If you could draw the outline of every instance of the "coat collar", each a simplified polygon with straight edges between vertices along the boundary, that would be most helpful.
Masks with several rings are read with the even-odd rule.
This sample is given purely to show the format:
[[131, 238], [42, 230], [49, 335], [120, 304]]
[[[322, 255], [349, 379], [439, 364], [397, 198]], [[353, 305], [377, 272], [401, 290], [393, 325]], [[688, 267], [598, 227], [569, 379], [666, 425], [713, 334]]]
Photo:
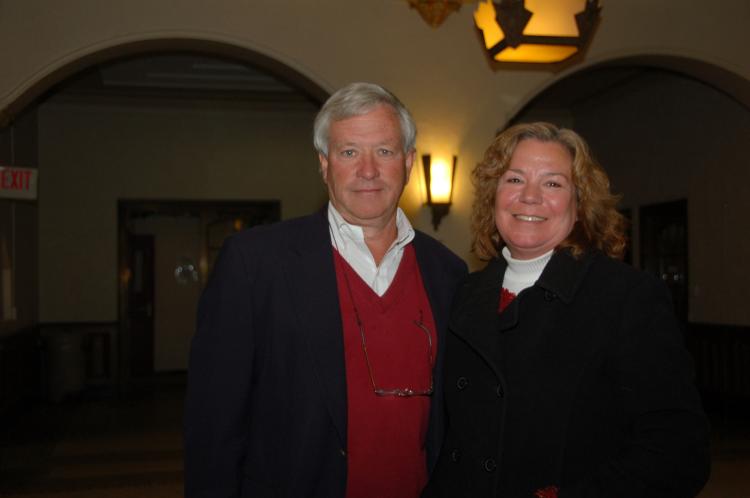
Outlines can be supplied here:
[[[489, 356], [495, 345], [497, 333], [511, 329], [517, 325], [519, 320], [519, 299], [512, 302], [503, 313], [498, 313], [500, 294], [503, 279], [507, 264], [503, 257], [499, 257], [490, 261], [484, 269], [471, 275], [460, 294], [458, 304], [451, 318], [450, 330], [469, 344], [494, 369], [499, 378], [499, 372]], [[534, 286], [542, 289], [569, 305], [574, 299], [591, 265], [601, 255], [596, 252], [589, 252], [576, 259], [568, 250], [560, 250], [555, 252]]]
[[[556, 250], [537, 281], [534, 285], [552, 293], [567, 304], [572, 302], [586, 275], [590, 266], [601, 254], [594, 251], [588, 252], [577, 258], [572, 255], [568, 249]], [[489, 293], [498, 300], [507, 264], [504, 258], [498, 257], [489, 262], [485, 268], [472, 275], [468, 283], [468, 298], [472, 301], [476, 300], [483, 301]], [[499, 301], [494, 302], [495, 310]]]
[[569, 250], [565, 249], [556, 251], [537, 281], [535, 285], [552, 293], [566, 304], [570, 304], [573, 300], [585, 277], [591, 265], [597, 258], [602, 256], [599, 252], [590, 251], [577, 258], [573, 256]]

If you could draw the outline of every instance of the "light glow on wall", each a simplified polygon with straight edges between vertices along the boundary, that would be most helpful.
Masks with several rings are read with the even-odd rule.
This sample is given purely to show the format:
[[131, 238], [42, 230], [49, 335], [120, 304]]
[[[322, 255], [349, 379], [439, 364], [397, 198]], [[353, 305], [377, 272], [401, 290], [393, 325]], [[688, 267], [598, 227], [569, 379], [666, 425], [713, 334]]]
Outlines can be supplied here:
[[447, 160], [440, 158], [432, 160], [430, 166], [430, 198], [433, 203], [448, 203], [451, 201], [453, 170], [452, 164], [449, 164]]

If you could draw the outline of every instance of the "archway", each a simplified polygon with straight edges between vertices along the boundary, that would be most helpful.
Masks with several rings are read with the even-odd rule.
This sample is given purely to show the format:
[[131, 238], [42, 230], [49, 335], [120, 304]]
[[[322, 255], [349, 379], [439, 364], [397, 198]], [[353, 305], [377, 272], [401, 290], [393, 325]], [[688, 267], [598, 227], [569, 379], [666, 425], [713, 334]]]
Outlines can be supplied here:
[[[696, 361], [697, 380], [708, 401], [719, 400], [722, 408], [730, 400], [750, 400], [750, 317], [743, 289], [750, 272], [746, 256], [750, 241], [745, 229], [745, 214], [750, 211], [750, 196], [746, 195], [750, 174], [746, 159], [747, 138], [750, 134], [750, 82], [728, 71], [706, 63], [685, 58], [650, 56], [610, 60], [563, 76], [525, 103], [510, 122], [546, 120], [577, 130], [589, 142], [595, 154], [609, 174], [614, 191], [622, 195], [621, 207], [632, 216], [633, 264], [652, 271], [674, 289], [677, 307], [682, 303], [688, 343]], [[687, 263], [681, 270], [679, 259]]]
[[[130, 379], [125, 301], [127, 280], [121, 231], [117, 227], [118, 200], [158, 201], [182, 204], [210, 203], [214, 206], [251, 201], [275, 202], [286, 218], [318, 207], [325, 191], [321, 185], [319, 194], [310, 184], [320, 183], [310, 139], [313, 116], [328, 94], [321, 86], [294, 68], [258, 52], [223, 42], [188, 39], [163, 39], [124, 43], [88, 54], [53, 70], [30, 86], [2, 112], [1, 118], [14, 124], [16, 140], [20, 135], [19, 119], [32, 114], [33, 125], [22, 128], [35, 134], [23, 142], [34, 144], [33, 158], [20, 161], [39, 167], [43, 181], [38, 208], [32, 205], [35, 220], [23, 229], [38, 235], [38, 265], [16, 279], [40, 282], [23, 307], [38, 310], [35, 322], [52, 335], [62, 330], [83, 337], [88, 348], [85, 369], [94, 371], [98, 377], [82, 379], [85, 385], [120, 385]], [[157, 71], [165, 59], [170, 63], [191, 59], [203, 66], [220, 66], [222, 81], [192, 86], [186, 83], [198, 73], [182, 68], [160, 70], [170, 74], [172, 86], [149, 86], [142, 74], [136, 74], [139, 60]], [[103, 343], [117, 348], [113, 354], [102, 353]], [[109, 367], [88, 368], [108, 361]], [[100, 372], [111, 372], [109, 382]], [[194, 316], [193, 310], [184, 310], [185, 316]], [[261, 82], [250, 79], [267, 75]]]
[[158, 53], [192, 53], [234, 60], [256, 67], [286, 82], [313, 101], [322, 104], [330, 94], [310, 77], [280, 61], [260, 52], [239, 45], [216, 40], [192, 38], [155, 38], [119, 43], [88, 53], [60, 66], [56, 66], [46, 71], [41, 69], [38, 73], [43, 75], [34, 81], [0, 112], [0, 127], [4, 127], [26, 108], [61, 83], [89, 68], [119, 59]]

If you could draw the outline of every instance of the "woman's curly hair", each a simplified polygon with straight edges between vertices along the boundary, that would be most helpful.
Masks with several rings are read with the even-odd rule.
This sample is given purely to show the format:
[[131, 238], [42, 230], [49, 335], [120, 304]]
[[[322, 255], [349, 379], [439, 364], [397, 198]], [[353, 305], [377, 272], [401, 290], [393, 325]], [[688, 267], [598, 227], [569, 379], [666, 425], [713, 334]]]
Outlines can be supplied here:
[[611, 193], [609, 178], [599, 164], [595, 161], [587, 144], [576, 132], [543, 122], [514, 125], [498, 135], [485, 153], [484, 158], [472, 172], [475, 196], [471, 221], [473, 234], [472, 249], [479, 258], [485, 260], [495, 258], [505, 243], [501, 238], [495, 223], [495, 200], [499, 179], [509, 167], [512, 154], [520, 141], [530, 139], [561, 144], [570, 153], [572, 160], [572, 181], [576, 192], [577, 219], [571, 232], [556, 248], [569, 248], [574, 256], [578, 257], [587, 249], [595, 248], [616, 259], [621, 259], [626, 247], [625, 229], [626, 219], [615, 209], [620, 197]]

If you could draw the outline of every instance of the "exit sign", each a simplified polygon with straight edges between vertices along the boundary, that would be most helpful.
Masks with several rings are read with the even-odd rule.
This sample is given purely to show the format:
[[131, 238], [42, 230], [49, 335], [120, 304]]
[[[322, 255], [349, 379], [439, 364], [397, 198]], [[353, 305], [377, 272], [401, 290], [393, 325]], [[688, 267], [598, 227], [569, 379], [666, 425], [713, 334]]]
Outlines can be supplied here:
[[31, 199], [33, 200], [37, 198], [37, 190], [38, 170], [34, 168], [27, 168], [11, 166], [4, 166], [0, 165], [0, 198], [23, 199]]

